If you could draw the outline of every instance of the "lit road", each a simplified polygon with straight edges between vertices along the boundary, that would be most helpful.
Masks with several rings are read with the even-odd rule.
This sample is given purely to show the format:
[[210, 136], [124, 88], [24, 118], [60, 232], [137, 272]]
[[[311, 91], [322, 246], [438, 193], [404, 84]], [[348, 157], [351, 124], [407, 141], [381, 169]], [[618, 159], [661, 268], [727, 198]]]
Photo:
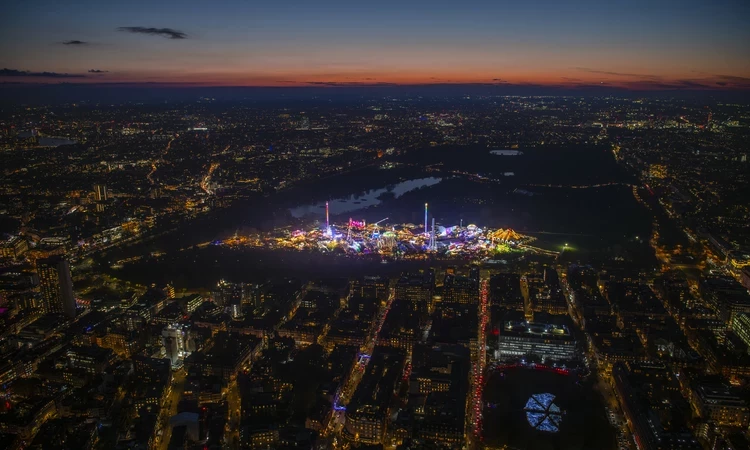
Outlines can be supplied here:
[[559, 282], [563, 292], [564, 297], [568, 306], [568, 311], [569, 315], [577, 326], [583, 330], [583, 317], [582, 313], [579, 309], [577, 304], [574, 300], [567, 281], [567, 276], [565, 273], [563, 268], [557, 268]]
[[616, 429], [618, 437], [618, 448], [622, 450], [635, 450], [635, 442], [632, 435], [625, 422], [623, 413], [619, 404], [619, 400], [609, 381], [604, 379], [600, 372], [597, 376], [597, 381], [594, 388], [602, 395], [610, 422]]
[[386, 319], [388, 313], [395, 299], [395, 289], [391, 288], [389, 293], [389, 297], [383, 310], [378, 319], [377, 325], [374, 329], [371, 337], [367, 341], [363, 349], [363, 352], [368, 355], [371, 355], [376, 344], [379, 334]]
[[[616, 394], [612, 386], [611, 374], [605, 379], [605, 374], [597, 370], [595, 372], [596, 382], [594, 386], [595, 390], [602, 396], [610, 421], [617, 431], [618, 437], [618, 448], [622, 450], [634, 450], [634, 441], [631, 433], [623, 421], [623, 413]], [[582, 312], [577, 302], [573, 301], [572, 293], [563, 269], [558, 269], [558, 274], [563, 293], [568, 303], [569, 314], [575, 323], [584, 333], [586, 337], [586, 354], [589, 367], [599, 367], [599, 355], [588, 332], [585, 330], [583, 316]]]
[[555, 257], [559, 256], [560, 252], [545, 249], [538, 247], [528, 245], [524, 244], [518, 244], [518, 248], [547, 256], [551, 256]]
[[467, 415], [468, 420], [466, 433], [468, 448], [476, 448], [481, 440], [482, 424], [482, 402], [484, 379], [487, 358], [486, 351], [486, 330], [489, 319], [488, 314], [488, 280], [484, 278], [481, 282], [480, 291], [479, 325], [477, 342], [478, 348], [477, 357], [472, 366], [472, 377], [471, 398], [469, 404], [470, 410]]
[[158, 164], [163, 161], [163, 159], [169, 151], [173, 142], [175, 139], [175, 137], [171, 138], [166, 147], [159, 158], [152, 163], [152, 170], [148, 173], [147, 178], [151, 185], [155, 184], [153, 177], [158, 168]]
[[228, 418], [225, 430], [225, 443], [224, 448], [226, 448], [234, 450], [239, 449], [240, 439], [239, 433], [241, 412], [241, 399], [239, 387], [236, 379], [231, 381], [227, 388], [226, 399], [228, 407]]
[[120, 386], [112, 404], [108, 410], [107, 415], [112, 418], [112, 427], [105, 428], [99, 438], [97, 444], [93, 449], [102, 450], [114, 447], [117, 441], [117, 437], [119, 430], [124, 430], [129, 428], [128, 423], [128, 415], [123, 406], [127, 391], [123, 386]]
[[532, 307], [529, 292], [529, 288], [528, 277], [524, 274], [521, 278], [520, 283], [522, 296], [524, 300], [524, 314], [528, 317]]
[[219, 166], [219, 162], [213, 162], [210, 166], [208, 171], [206, 175], [202, 180], [200, 184], [201, 189], [208, 195], [213, 195], [213, 191], [210, 188], [210, 183], [212, 175]]
[[365, 343], [360, 350], [363, 357], [358, 356], [357, 362], [353, 365], [352, 369], [346, 379], [345, 385], [339, 388], [334, 404], [334, 414], [324, 434], [337, 433], [342, 429], [345, 418], [342, 410], [337, 411], [336, 408], [340, 408], [347, 404], [360, 382], [375, 346], [381, 329], [395, 298], [395, 289], [391, 288], [389, 293], [389, 297], [384, 308], [378, 317], [376, 324], [373, 328]]
[[[154, 449], [161, 450], [167, 450], [171, 436], [171, 429], [169, 425], [170, 418], [177, 414], [177, 408], [184, 391], [186, 375], [186, 370], [182, 368], [173, 373], [172, 380], [170, 386], [170, 391], [166, 398], [159, 415], [156, 428], [157, 436], [154, 442]], [[158, 435], [158, 430], [162, 430], [161, 438]]]

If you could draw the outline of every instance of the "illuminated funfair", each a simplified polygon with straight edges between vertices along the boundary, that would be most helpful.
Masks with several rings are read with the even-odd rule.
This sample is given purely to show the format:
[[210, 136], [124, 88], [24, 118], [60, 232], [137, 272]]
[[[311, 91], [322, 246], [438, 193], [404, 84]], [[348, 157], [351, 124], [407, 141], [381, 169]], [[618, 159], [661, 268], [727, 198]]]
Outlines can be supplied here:
[[513, 230], [511, 229], [498, 229], [488, 233], [488, 237], [495, 243], [521, 242], [524, 238]]
[[[349, 218], [348, 223], [337, 225], [330, 222], [329, 204], [326, 202], [325, 224], [308, 230], [282, 230], [248, 237], [243, 240], [242, 244], [258, 247], [344, 253], [344, 254], [381, 255], [392, 257], [406, 257], [433, 253], [439, 255], [478, 258], [489, 258], [498, 253], [520, 251], [523, 245], [531, 242], [533, 238], [519, 234], [510, 229], [483, 229], [474, 224], [451, 226], [447, 227], [437, 224], [435, 218], [430, 218], [425, 204], [425, 225], [405, 224], [385, 224], [387, 218], [368, 224], [363, 220], [359, 221]], [[238, 240], [228, 241], [218, 244], [241, 245]]]

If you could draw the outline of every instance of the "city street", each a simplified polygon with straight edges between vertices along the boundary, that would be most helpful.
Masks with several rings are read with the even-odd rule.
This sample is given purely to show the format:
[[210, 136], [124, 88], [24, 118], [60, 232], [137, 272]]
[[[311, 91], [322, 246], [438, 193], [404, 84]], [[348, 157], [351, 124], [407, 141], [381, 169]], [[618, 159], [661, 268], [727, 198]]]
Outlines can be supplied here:
[[365, 344], [361, 349], [360, 355], [346, 378], [346, 384], [339, 389], [333, 406], [334, 410], [333, 416], [326, 430], [328, 433], [340, 431], [343, 426], [345, 420], [345, 416], [343, 408], [348, 402], [350, 398], [354, 393], [361, 379], [377, 341], [378, 336], [389, 311], [395, 298], [395, 290], [391, 287], [388, 299], [385, 306], [378, 316], [376, 325], [373, 329]]
[[239, 449], [240, 439], [239, 432], [241, 417], [241, 399], [240, 390], [236, 379], [232, 379], [226, 389], [226, 397], [228, 412], [228, 418], [225, 430], [225, 437], [224, 437], [226, 448], [233, 450]]
[[[186, 369], [182, 368], [173, 372], [168, 395], [160, 411], [156, 429], [157, 436], [154, 442], [154, 449], [163, 450], [167, 450], [171, 436], [171, 428], [169, 424], [170, 418], [177, 414], [177, 409], [183, 394], [185, 385], [186, 374]], [[160, 437], [158, 433], [160, 429], [162, 432]]]
[[472, 376], [471, 383], [472, 395], [469, 405], [467, 428], [465, 432], [467, 439], [467, 448], [474, 448], [478, 445], [481, 438], [482, 426], [482, 400], [485, 370], [487, 357], [486, 352], [486, 330], [489, 319], [488, 303], [489, 291], [489, 283], [487, 278], [481, 280], [480, 293], [479, 324], [477, 342], [477, 352], [476, 359], [472, 365]]

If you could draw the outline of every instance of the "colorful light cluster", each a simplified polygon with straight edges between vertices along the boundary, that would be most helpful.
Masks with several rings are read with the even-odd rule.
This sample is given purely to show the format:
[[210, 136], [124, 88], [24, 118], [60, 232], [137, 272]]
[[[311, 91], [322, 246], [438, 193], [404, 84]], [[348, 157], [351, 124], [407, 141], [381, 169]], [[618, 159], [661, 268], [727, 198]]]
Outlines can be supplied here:
[[524, 408], [528, 422], [531, 426], [540, 431], [555, 433], [559, 431], [559, 427], [562, 420], [562, 411], [554, 402], [556, 396], [550, 393], [533, 394], [528, 400]]
[[496, 254], [523, 250], [523, 245], [528, 244], [533, 238], [521, 235], [510, 229], [484, 229], [472, 224], [465, 226], [437, 226], [426, 233], [422, 231], [421, 227], [413, 224], [383, 224], [383, 220], [368, 224], [350, 219], [348, 223], [341, 225], [331, 223], [307, 230], [279, 230], [268, 233], [227, 240], [220, 243], [231, 246], [242, 245], [274, 249], [312, 250], [324, 252], [335, 252], [352, 255], [378, 255], [392, 257], [418, 257], [429, 253], [447, 256], [485, 258]]

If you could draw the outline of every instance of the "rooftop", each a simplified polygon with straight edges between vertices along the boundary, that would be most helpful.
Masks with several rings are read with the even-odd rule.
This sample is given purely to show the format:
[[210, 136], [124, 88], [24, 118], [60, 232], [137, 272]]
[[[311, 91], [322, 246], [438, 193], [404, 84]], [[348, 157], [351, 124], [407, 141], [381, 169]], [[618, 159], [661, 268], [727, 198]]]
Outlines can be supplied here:
[[566, 326], [524, 321], [506, 321], [501, 331], [501, 335], [513, 335], [529, 337], [559, 338], [562, 339], [571, 339], [572, 335]]

